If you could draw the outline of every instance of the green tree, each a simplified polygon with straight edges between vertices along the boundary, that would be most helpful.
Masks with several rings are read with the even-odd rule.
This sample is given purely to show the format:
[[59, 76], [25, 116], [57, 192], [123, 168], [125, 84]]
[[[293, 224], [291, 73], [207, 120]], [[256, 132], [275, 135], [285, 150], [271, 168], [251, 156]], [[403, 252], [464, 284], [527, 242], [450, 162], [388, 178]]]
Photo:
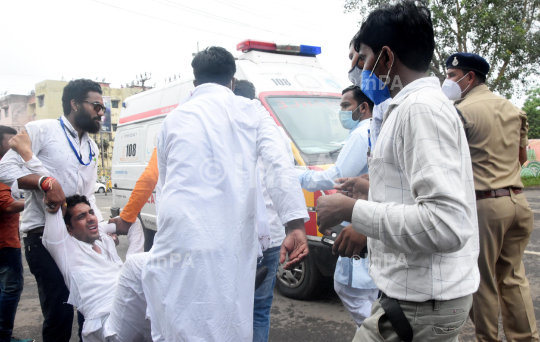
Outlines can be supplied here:
[[[446, 74], [445, 61], [450, 55], [456, 52], [467, 52], [479, 54], [487, 60], [491, 67], [487, 82], [490, 89], [508, 97], [521, 94], [531, 86], [535, 75], [540, 76], [540, 0], [430, 0], [428, 5], [431, 10], [435, 34], [436, 46], [430, 70], [436, 76], [443, 82]], [[397, 1], [377, 0], [345, 0], [344, 6], [347, 13], [359, 11], [365, 20], [370, 10]]]
[[540, 88], [536, 88], [538, 89], [533, 90], [528, 93], [528, 98], [524, 104], [523, 109], [526, 112], [529, 125], [529, 130], [528, 135], [529, 139], [540, 139]]

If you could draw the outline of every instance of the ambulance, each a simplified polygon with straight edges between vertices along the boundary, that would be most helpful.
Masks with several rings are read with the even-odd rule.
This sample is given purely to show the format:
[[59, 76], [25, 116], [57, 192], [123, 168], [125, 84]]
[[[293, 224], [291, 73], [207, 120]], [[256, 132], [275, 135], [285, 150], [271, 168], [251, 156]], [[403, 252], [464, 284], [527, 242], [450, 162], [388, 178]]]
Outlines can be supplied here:
[[[304, 45], [282, 45], [271, 42], [247, 40], [237, 44], [237, 50], [242, 53], [235, 57], [237, 71], [234, 77], [250, 81], [255, 85], [257, 97], [268, 111], [277, 124], [284, 129], [291, 141], [296, 168], [304, 170], [323, 170], [334, 164], [349, 132], [341, 126], [338, 115], [341, 91], [348, 86], [321, 67], [317, 57], [321, 52], [321, 47]], [[164, 118], [195, 88], [191, 77], [134, 95], [125, 100], [118, 124], [115, 139], [111, 177], [113, 186], [113, 206], [110, 210], [114, 218], [127, 203], [136, 182], [148, 163], [157, 142], [157, 136]], [[275, 285], [284, 296], [297, 299], [306, 299], [314, 296], [320, 290], [325, 277], [333, 277], [337, 256], [332, 255], [330, 247], [322, 244], [316, 221], [315, 205], [318, 197], [329, 194], [335, 191], [308, 192], [304, 190], [305, 200], [310, 219], [306, 224], [310, 253], [306, 260], [293, 270], [286, 270], [280, 266]], [[139, 214], [147, 236], [156, 231], [155, 191]]]

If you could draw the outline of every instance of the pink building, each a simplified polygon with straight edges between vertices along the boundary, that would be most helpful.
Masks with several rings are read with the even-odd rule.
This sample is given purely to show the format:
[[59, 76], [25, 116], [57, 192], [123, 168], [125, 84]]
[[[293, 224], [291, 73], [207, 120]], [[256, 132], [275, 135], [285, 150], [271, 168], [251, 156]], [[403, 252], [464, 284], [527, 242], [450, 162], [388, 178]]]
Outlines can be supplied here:
[[12, 94], [8, 95], [0, 96], [0, 125], [12, 127], [18, 131], [21, 131], [25, 124], [32, 120], [32, 113], [28, 114], [32, 107], [32, 103], [35, 103], [35, 97], [31, 95], [17, 95]]

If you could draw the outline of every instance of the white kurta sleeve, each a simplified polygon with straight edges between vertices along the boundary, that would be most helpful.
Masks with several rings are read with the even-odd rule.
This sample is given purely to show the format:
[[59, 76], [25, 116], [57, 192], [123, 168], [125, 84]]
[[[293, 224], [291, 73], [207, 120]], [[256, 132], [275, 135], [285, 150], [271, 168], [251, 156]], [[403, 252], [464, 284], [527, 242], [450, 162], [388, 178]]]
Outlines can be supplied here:
[[284, 224], [293, 220], [302, 218], [305, 222], [309, 219], [302, 191], [293, 166], [291, 163], [278, 127], [270, 115], [262, 105], [257, 103], [259, 119], [259, 124], [257, 128], [257, 152], [264, 164], [266, 172], [266, 184], [268, 193], [276, 208], [281, 221]]

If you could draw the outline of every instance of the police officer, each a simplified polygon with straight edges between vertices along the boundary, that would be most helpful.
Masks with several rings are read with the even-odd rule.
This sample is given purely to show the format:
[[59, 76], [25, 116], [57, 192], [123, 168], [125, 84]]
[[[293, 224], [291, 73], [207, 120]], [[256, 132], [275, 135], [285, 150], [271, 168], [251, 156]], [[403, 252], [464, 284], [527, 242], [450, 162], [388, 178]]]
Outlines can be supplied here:
[[479, 267], [481, 278], [479, 289], [473, 298], [473, 306], [470, 315], [475, 324], [477, 341], [500, 341], [498, 334], [499, 299], [500, 299], [504, 331], [509, 341], [539, 341], [531, 294], [522, 259], [533, 228], [533, 215], [522, 189], [523, 185], [520, 177], [521, 165], [528, 159], [526, 154], [528, 125], [526, 115], [509, 101], [491, 92], [485, 83], [490, 66], [485, 59], [478, 55], [469, 53], [455, 53], [446, 60], [447, 78], [443, 85], [443, 91], [461, 112], [470, 148], [472, 162], [477, 203], [480, 243]]

